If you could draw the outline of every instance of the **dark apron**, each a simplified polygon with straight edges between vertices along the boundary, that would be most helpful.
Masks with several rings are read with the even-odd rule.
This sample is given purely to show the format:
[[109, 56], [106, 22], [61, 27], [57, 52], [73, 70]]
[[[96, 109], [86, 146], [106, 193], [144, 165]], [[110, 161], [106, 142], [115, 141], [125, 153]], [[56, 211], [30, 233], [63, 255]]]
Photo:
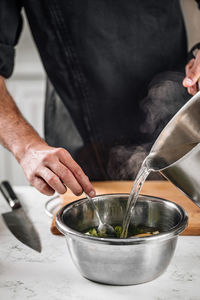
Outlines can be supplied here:
[[47, 142], [53, 146], [66, 148], [73, 156], [76, 161], [80, 164], [91, 179], [95, 180], [116, 179], [110, 177], [107, 171], [110, 151], [115, 147], [121, 145], [129, 146], [153, 142], [152, 136], [140, 129], [146, 118], [145, 113], [142, 109], [140, 103], [147, 95], [149, 83], [155, 75], [165, 71], [182, 70], [186, 59], [186, 36], [179, 1], [175, 0], [162, 1], [150, 0], [73, 0], [69, 1], [48, 1], [48, 13], [51, 18], [52, 28], [56, 32], [56, 37], [61, 54], [61, 66], [57, 66], [55, 78], [50, 69], [48, 75], [59, 96], [56, 93], [52, 86], [48, 83], [45, 113], [45, 134]]

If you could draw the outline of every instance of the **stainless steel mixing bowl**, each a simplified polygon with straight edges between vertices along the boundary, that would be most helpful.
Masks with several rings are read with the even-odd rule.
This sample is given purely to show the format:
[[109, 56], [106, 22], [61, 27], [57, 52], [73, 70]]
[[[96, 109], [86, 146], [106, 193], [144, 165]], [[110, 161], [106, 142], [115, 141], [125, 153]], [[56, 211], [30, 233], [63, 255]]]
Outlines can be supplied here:
[[[169, 264], [174, 252], [176, 246], [178, 235], [186, 228], [188, 218], [186, 212], [179, 205], [163, 199], [147, 196], [140, 195], [131, 218], [130, 226], [136, 226], [140, 225], [157, 228], [162, 233], [147, 237], [121, 239], [101, 238], [90, 236], [83, 234], [90, 228], [98, 225], [98, 220], [90, 204], [86, 198], [74, 202], [67, 205], [58, 212], [56, 219], [57, 228], [65, 235], [71, 256], [74, 263], [82, 275], [87, 278], [97, 282], [115, 285], [129, 285], [142, 283], [150, 281], [162, 274]], [[111, 194], [107, 195], [96, 196], [94, 200], [104, 221], [109, 224], [116, 225], [121, 225], [125, 211], [128, 194]]]

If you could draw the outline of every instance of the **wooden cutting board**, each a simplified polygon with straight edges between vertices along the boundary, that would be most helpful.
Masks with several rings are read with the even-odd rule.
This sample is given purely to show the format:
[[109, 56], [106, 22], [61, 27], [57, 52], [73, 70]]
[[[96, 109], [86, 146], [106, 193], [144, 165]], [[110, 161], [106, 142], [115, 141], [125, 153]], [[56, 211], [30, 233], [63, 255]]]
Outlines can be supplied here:
[[[178, 204], [184, 208], [188, 214], [189, 220], [188, 226], [182, 235], [200, 235], [200, 209], [188, 198], [181, 192], [171, 183], [167, 181], [146, 181], [143, 186], [141, 193], [147, 195], [155, 196], [163, 198], [174, 202]], [[118, 193], [130, 193], [131, 188], [133, 183], [132, 181], [105, 181], [103, 182], [94, 182], [93, 184], [96, 190], [97, 195], [101, 194]], [[63, 206], [75, 200], [83, 198], [83, 196], [75, 197], [69, 189], [65, 194], [60, 196], [61, 200]], [[54, 234], [61, 234], [57, 229], [55, 225], [55, 216], [54, 216], [51, 227], [51, 232]]]

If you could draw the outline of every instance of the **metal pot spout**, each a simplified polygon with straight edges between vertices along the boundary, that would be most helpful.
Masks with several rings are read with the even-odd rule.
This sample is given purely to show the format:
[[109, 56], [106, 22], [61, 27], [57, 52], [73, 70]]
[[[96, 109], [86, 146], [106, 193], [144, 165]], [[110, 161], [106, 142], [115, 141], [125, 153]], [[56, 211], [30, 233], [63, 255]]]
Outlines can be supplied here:
[[174, 184], [193, 201], [196, 205], [200, 207], [200, 92], [199, 92], [189, 100], [178, 112], [171, 120], [163, 130], [155, 142], [146, 161], [148, 168], [158, 171]]

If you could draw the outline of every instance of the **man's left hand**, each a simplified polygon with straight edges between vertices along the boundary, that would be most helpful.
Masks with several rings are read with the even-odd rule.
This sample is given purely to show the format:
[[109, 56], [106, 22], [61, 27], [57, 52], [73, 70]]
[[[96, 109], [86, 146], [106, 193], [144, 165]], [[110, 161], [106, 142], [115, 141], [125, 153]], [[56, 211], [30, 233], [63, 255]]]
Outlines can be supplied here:
[[198, 81], [200, 78], [200, 49], [197, 53], [196, 58], [191, 59], [188, 63], [185, 68], [186, 76], [183, 81], [183, 86], [187, 88], [189, 94], [194, 95], [198, 92]]

